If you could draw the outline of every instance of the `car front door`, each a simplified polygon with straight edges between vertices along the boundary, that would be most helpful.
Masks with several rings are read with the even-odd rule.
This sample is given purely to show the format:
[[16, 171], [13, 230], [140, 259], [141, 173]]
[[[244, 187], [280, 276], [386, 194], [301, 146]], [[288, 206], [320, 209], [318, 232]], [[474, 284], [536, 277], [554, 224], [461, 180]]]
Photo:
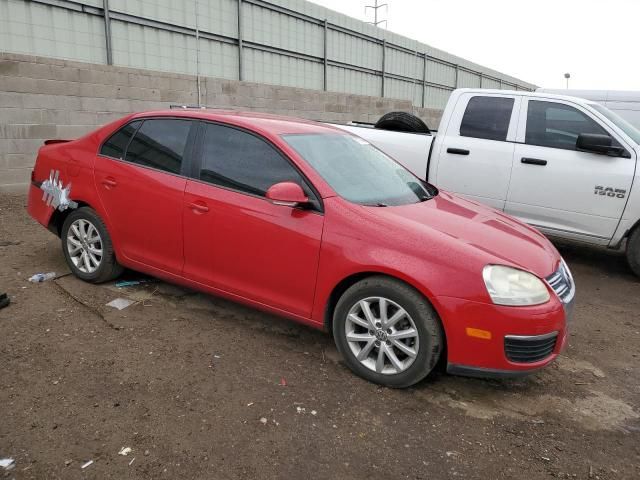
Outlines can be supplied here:
[[120, 129], [105, 142], [96, 158], [94, 174], [100, 199], [107, 214], [119, 256], [177, 275], [181, 274], [183, 262], [182, 217], [183, 200], [186, 178], [182, 175], [186, 157], [192, 143], [192, 125], [198, 125], [189, 119], [155, 118], [134, 121]]
[[590, 112], [579, 105], [554, 99], [527, 99], [523, 104], [510, 188], [505, 211], [541, 229], [547, 233], [597, 244], [608, 244], [616, 229], [623, 212], [634, 174], [635, 160], [629, 153], [634, 151], [626, 146], [627, 153], [620, 156], [612, 156], [576, 150], [576, 140], [580, 134], [604, 134], [613, 137], [613, 144], [622, 145], [623, 141], [599, 123]]
[[[324, 217], [322, 213], [320, 201], [305, 178], [281, 152], [262, 138], [250, 132], [226, 125], [203, 122], [201, 128], [200, 166], [187, 183], [184, 200], [184, 247], [185, 255], [184, 276], [210, 287], [304, 317], [309, 317], [312, 310]], [[281, 181], [293, 181], [301, 186], [312, 201], [310, 208], [302, 209], [276, 205], [265, 198], [266, 189]]]
[[521, 97], [507, 94], [481, 94], [467, 93], [459, 97], [449, 124], [443, 127], [443, 132], [437, 135], [445, 135], [439, 147], [439, 152], [434, 152], [439, 160], [436, 169], [432, 174], [433, 183], [439, 187], [491, 206], [500, 210], [504, 209], [511, 173], [518, 114]]

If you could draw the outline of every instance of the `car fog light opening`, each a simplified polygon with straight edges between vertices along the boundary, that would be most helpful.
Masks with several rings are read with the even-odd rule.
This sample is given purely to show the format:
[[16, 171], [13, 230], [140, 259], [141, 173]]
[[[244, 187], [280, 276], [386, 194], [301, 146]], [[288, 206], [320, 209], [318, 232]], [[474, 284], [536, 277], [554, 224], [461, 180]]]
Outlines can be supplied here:
[[494, 304], [510, 306], [527, 306], [543, 304], [550, 300], [549, 292], [544, 282], [534, 275], [528, 272], [511, 267], [496, 265], [488, 265], [483, 270], [483, 278], [488, 292]]

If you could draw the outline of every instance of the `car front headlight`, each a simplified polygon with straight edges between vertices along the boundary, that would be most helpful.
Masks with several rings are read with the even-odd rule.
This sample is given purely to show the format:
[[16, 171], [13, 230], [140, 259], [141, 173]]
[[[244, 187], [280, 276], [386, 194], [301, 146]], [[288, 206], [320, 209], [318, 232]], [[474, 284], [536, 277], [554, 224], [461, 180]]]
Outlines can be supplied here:
[[488, 292], [494, 304], [513, 306], [522, 306], [537, 305], [545, 303], [550, 300], [549, 292], [543, 281], [534, 275], [525, 271], [506, 266], [494, 265], [487, 265], [483, 270], [483, 278]]

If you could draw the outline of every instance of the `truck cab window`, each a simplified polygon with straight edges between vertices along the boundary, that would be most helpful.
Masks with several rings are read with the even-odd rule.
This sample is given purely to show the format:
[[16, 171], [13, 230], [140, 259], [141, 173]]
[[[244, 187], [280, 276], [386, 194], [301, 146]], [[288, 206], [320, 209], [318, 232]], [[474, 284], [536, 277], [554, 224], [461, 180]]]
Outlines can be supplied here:
[[470, 99], [466, 108], [460, 127], [460, 136], [500, 141], [505, 141], [506, 139], [514, 103], [514, 98], [482, 96], [475, 96]]
[[526, 134], [525, 143], [532, 145], [571, 150], [575, 150], [577, 138], [581, 134], [601, 134], [608, 135], [608, 133], [593, 120], [589, 117], [575, 108], [561, 103], [530, 100], [528, 106]]

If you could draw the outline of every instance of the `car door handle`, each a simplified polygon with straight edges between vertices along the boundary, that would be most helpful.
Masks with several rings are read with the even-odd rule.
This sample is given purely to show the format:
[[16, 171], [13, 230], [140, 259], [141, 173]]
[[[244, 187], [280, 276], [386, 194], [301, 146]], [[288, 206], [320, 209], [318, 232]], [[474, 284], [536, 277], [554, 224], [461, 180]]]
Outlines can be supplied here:
[[530, 158], [525, 157], [521, 159], [521, 163], [541, 166], [545, 166], [547, 165], [547, 161], [542, 159]]
[[455, 148], [448, 148], [447, 151], [447, 153], [451, 154], [462, 155], [469, 155], [470, 153], [470, 151], [465, 149]]
[[197, 201], [189, 204], [189, 208], [190, 208], [195, 212], [193, 213], [202, 214], [207, 213], [209, 210], [208, 206], [203, 202], [201, 201]]
[[113, 188], [117, 186], [117, 182], [113, 178], [109, 177], [105, 178], [104, 178], [101, 183], [108, 189]]

